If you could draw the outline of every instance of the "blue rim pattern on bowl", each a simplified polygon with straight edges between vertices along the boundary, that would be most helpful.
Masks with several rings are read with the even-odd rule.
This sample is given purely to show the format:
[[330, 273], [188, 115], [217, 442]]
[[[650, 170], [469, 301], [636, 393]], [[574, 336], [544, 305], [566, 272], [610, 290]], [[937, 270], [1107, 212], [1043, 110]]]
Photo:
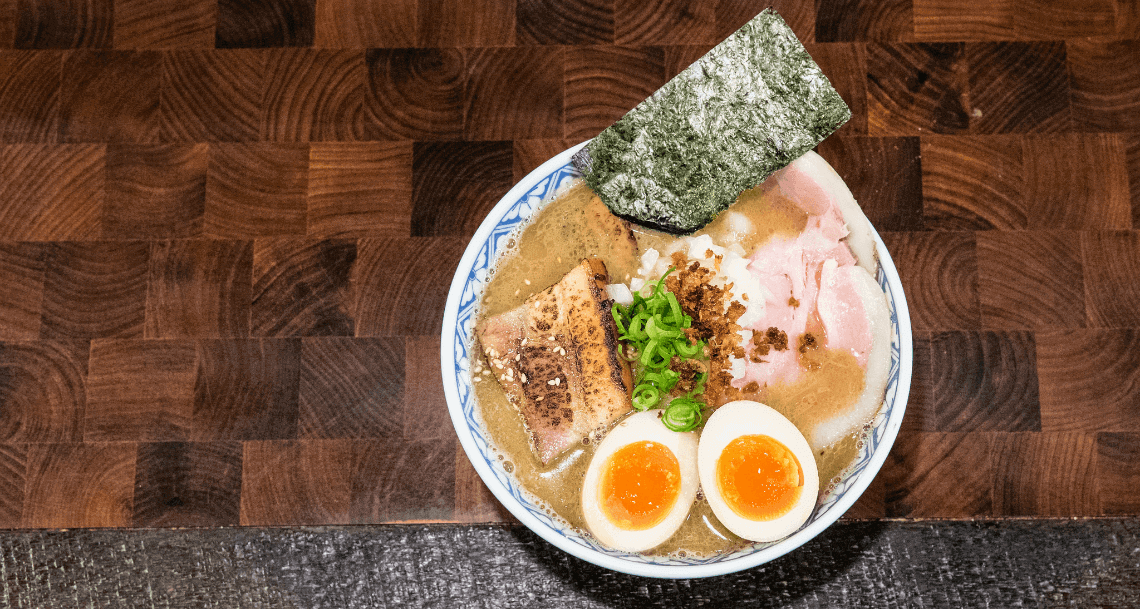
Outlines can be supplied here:
[[[609, 568], [633, 574], [666, 577], [693, 577], [732, 572], [766, 562], [803, 544], [845, 512], [866, 487], [883, 462], [887, 451], [877, 452], [880, 445], [889, 448], [898, 432], [901, 415], [909, 391], [911, 343], [909, 319], [896, 274], [892, 285], [886, 268], [894, 269], [877, 233], [873, 234], [881, 261], [876, 280], [888, 294], [892, 330], [891, 361], [885, 403], [864, 435], [856, 461], [843, 472], [841, 481], [826, 490], [809, 521], [796, 534], [776, 542], [752, 544], [734, 552], [705, 557], [694, 556], [680, 557], [649, 556], [612, 550], [597, 543], [593, 538], [568, 529], [551, 512], [534, 503], [495, 456], [481, 428], [475, 406], [470, 371], [470, 354], [477, 308], [489, 271], [513, 234], [542, 204], [581, 178], [568, 159], [581, 144], [553, 158], [529, 176], [539, 175], [538, 182], [523, 192], [517, 192], [529, 182], [525, 179], [493, 210], [469, 246], [452, 285], [444, 322], [443, 365], [449, 410], [456, 425], [462, 443], [478, 473], [487, 481], [488, 474], [502, 486], [487, 485], [513, 514], [544, 538], [574, 555]], [[719, 565], [715, 572], [703, 573], [693, 567]], [[509, 205], [496, 222], [487, 225], [504, 204]], [[504, 500], [503, 493], [512, 498], [516, 505]], [[897, 303], [903, 303], [901, 320]], [[862, 475], [871, 466], [871, 476]]]

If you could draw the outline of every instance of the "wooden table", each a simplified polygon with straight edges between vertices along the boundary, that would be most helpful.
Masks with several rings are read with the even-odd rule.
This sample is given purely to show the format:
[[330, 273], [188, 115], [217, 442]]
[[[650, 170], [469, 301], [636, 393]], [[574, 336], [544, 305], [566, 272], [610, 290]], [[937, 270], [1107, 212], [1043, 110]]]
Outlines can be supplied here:
[[[130, 540], [162, 531], [51, 532], [63, 528], [203, 527], [200, 542], [272, 529], [221, 528], [440, 522], [459, 535], [473, 523], [512, 523], [474, 474], [446, 418], [438, 361], [442, 308], [452, 272], [475, 226], [512, 183], [558, 151], [590, 138], [767, 5], [776, 5], [854, 111], [852, 120], [818, 148], [849, 184], [892, 252], [904, 284], [915, 329], [915, 373], [906, 419], [887, 464], [846, 519], [989, 519], [998, 531], [1012, 518], [1103, 517], [1134, 533], [1140, 498], [1140, 138], [1140, 5], [1131, 0], [889, 0], [749, 1], [459, 0], [0, 0], [0, 528], [10, 529], [5, 561], [24, 539], [52, 539], [91, 568], [85, 534]], [[1076, 535], [1096, 535], [1105, 521], [1081, 520]], [[960, 529], [926, 520], [908, 526]]]

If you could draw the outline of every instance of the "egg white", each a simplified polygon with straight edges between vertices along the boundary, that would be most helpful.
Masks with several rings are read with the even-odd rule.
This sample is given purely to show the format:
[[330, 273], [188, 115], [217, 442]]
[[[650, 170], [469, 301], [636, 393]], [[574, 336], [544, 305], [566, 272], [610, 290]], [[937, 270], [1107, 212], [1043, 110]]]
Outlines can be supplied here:
[[[600, 443], [588, 467], [583, 483], [582, 510], [585, 523], [591, 534], [604, 545], [621, 551], [641, 552], [661, 544], [674, 534], [684, 522], [695, 499], [699, 484], [697, 468], [698, 439], [696, 432], [674, 432], [666, 428], [659, 418], [661, 410], [650, 410], [634, 414], [617, 424]], [[649, 529], [634, 531], [622, 529], [605, 515], [599, 498], [601, 475], [610, 456], [623, 446], [640, 441], [656, 442], [670, 449], [678, 461], [682, 483], [676, 501], [664, 519]]]
[[[745, 539], [762, 542], [779, 540], [798, 530], [810, 516], [814, 509], [818, 495], [819, 483], [817, 467], [814, 455], [804, 436], [787, 418], [768, 406], [754, 401], [743, 400], [728, 403], [718, 408], [705, 424], [700, 437], [697, 457], [699, 474], [704, 494], [714, 514], [721, 523], [735, 534]], [[804, 487], [795, 505], [785, 514], [775, 519], [764, 521], [751, 520], [736, 513], [723, 498], [716, 477], [716, 464], [725, 447], [736, 438], [747, 435], [767, 435], [785, 445], [798, 459], [804, 474]]]

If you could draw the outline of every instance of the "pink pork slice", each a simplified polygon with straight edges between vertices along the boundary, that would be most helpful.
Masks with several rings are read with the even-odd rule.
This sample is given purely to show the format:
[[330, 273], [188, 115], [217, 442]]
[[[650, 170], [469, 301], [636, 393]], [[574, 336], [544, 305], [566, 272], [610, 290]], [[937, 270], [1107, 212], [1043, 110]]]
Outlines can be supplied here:
[[617, 330], [613, 322], [605, 286], [609, 282], [605, 264], [597, 259], [584, 259], [558, 283], [532, 297], [515, 309], [487, 319], [476, 331], [491, 369], [510, 401], [522, 416], [528, 430], [533, 451], [542, 463], [546, 464], [594, 430], [605, 428], [616, 418], [631, 409], [632, 376], [628, 363], [617, 352]]

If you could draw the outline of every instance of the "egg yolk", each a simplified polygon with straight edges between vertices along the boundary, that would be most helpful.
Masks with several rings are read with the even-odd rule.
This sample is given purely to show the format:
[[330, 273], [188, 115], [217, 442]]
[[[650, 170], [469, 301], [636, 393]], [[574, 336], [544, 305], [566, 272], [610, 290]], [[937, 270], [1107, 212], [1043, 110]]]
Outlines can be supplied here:
[[716, 464], [716, 476], [722, 496], [731, 509], [743, 518], [755, 521], [766, 521], [776, 519], [789, 511], [797, 502], [803, 490], [804, 477], [801, 465], [795, 455], [783, 444], [768, 435], [744, 435], [736, 438], [726, 445]]
[[633, 531], [648, 529], [663, 521], [680, 493], [681, 478], [678, 460], [670, 449], [662, 444], [650, 441], [642, 441], [626, 445], [616, 450], [609, 458], [602, 473], [600, 483], [600, 502], [604, 513], [608, 519], [620, 528]]

